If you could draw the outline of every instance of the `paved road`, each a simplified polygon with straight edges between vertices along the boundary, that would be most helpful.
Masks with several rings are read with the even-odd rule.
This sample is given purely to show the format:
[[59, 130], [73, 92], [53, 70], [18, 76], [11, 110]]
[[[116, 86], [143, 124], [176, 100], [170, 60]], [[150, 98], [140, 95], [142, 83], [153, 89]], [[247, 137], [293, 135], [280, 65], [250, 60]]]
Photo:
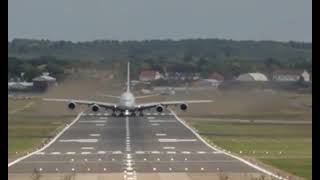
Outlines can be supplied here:
[[32, 172], [36, 169], [44, 173], [67, 172], [88, 173], [123, 172], [134, 179], [137, 173], [152, 172], [207, 172], [213, 173], [218, 171], [231, 172], [258, 172], [255, 169], [235, 159], [208, 147], [170, 113], [167, 111], [163, 113], [148, 112], [142, 117], [112, 117], [103, 112], [99, 113], [88, 113], [81, 116], [79, 120], [60, 136], [54, 143], [44, 150], [21, 161], [9, 167], [9, 173], [27, 173]]

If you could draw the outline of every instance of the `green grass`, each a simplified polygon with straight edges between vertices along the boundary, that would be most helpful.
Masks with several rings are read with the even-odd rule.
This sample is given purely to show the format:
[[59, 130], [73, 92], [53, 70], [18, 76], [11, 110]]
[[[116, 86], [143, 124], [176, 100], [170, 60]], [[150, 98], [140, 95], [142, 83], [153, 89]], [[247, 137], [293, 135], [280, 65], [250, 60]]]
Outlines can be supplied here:
[[[35, 113], [34, 110], [37, 107], [31, 106], [31, 107], [24, 109], [13, 114], [9, 114], [8, 119], [8, 154], [9, 158], [16, 156], [19, 156], [25, 153], [33, 150], [38, 147], [45, 140], [49, 138], [54, 136], [58, 129], [62, 127], [69, 120], [73, 119], [73, 116], [45, 116], [40, 116]], [[9, 112], [13, 110], [21, 108], [32, 101], [36, 103], [38, 101], [30, 100], [9, 100], [8, 103], [9, 108]]]
[[17, 153], [18, 151], [18, 155], [30, 151], [36, 147], [39, 146], [42, 141], [55, 135], [55, 133], [59, 127], [60, 127], [68, 120], [73, 118], [68, 116], [56, 117], [44, 117], [20, 115], [13, 115], [9, 117], [8, 126], [8, 156], [11, 157]]
[[215, 144], [225, 149], [241, 155], [242, 156], [253, 157], [264, 163], [304, 178], [312, 179], [312, 125], [288, 125], [260, 124], [238, 123], [222, 123], [203, 121], [201, 122], [194, 122], [193, 126], [198, 130], [200, 134], [204, 136]]

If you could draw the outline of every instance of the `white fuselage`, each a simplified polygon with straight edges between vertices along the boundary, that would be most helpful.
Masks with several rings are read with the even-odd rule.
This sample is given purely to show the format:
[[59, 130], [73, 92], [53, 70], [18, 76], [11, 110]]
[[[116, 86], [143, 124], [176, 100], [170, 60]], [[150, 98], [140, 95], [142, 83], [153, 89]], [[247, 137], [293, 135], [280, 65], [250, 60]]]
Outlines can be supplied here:
[[125, 110], [129, 110], [133, 108], [134, 108], [135, 104], [135, 98], [133, 94], [129, 91], [125, 92], [120, 96], [120, 98], [119, 105], [121, 109]]

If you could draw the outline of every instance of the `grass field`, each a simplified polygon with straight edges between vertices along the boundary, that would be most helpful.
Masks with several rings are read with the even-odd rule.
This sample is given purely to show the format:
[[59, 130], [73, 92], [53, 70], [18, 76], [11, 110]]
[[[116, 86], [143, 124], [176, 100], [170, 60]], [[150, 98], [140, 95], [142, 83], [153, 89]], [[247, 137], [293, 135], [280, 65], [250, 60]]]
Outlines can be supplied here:
[[[16, 157], [31, 151], [40, 146], [43, 141], [54, 136], [57, 131], [69, 120], [70, 120], [75, 116], [67, 115], [56, 116], [48, 115], [39, 115], [35, 110], [39, 104], [39, 100], [13, 100], [9, 99], [8, 102], [9, 109], [8, 118], [8, 154], [9, 158]], [[32, 105], [29, 104], [32, 103]]]
[[193, 121], [192, 125], [196, 128], [201, 135], [206, 137], [210, 141], [220, 147], [244, 157], [254, 158], [264, 163], [298, 176], [308, 179], [312, 179], [312, 125], [284, 125], [262, 124], [238, 123], [221, 123], [205, 121]]

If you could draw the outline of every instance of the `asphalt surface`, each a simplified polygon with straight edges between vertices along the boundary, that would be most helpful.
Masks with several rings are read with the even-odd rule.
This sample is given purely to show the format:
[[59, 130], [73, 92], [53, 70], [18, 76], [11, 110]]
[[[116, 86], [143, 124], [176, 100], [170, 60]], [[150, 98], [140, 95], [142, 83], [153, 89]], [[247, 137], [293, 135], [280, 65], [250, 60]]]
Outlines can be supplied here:
[[95, 113], [87, 112], [74, 124], [57, 139], [54, 143], [44, 150], [21, 161], [7, 168], [9, 173], [30, 173], [36, 170], [45, 173], [66, 173], [70, 172], [85, 173], [111, 173], [123, 172], [135, 179], [136, 173], [153, 172], [222, 172], [236, 172], [247, 173], [258, 172], [255, 169], [245, 164], [240, 161], [208, 147], [180, 122], [168, 111], [162, 113], [148, 112], [142, 117], [112, 117], [105, 112]]

